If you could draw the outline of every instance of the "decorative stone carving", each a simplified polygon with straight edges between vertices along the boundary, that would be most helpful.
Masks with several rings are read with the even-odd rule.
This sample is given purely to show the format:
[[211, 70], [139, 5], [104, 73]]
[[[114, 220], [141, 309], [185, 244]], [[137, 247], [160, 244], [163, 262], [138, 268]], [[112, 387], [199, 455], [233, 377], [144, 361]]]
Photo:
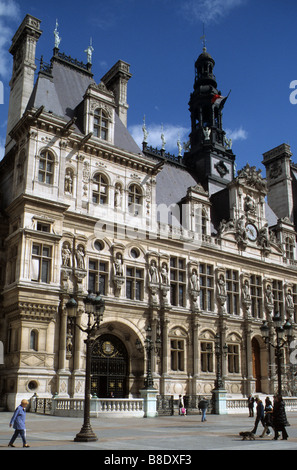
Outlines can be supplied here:
[[114, 259], [113, 268], [113, 276], [114, 288], [115, 296], [118, 297], [120, 296], [122, 285], [124, 284], [125, 280], [123, 266], [123, 262], [122, 253], [118, 252], [117, 252]]
[[225, 274], [222, 270], [218, 270], [217, 275], [217, 298], [219, 306], [219, 313], [226, 313], [226, 306], [225, 306], [227, 298], [226, 285]]

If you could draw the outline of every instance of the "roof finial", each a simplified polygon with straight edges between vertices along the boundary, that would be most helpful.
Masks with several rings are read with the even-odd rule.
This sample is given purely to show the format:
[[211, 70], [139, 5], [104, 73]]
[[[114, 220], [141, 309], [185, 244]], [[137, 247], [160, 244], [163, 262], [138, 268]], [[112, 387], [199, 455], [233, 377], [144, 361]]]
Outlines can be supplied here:
[[59, 49], [60, 41], [61, 43], [61, 38], [59, 36], [58, 28], [59, 24], [58, 23], [58, 19], [56, 19], [56, 26], [54, 31], [55, 41], [55, 48], [58, 49]]
[[200, 39], [202, 40], [203, 48], [203, 52], [206, 52], [206, 40], [205, 29], [205, 25], [203, 22], [203, 34]]
[[92, 38], [90, 38], [90, 44], [86, 50], [83, 52], [87, 53], [87, 62], [88, 64], [92, 64], [92, 57], [94, 50], [93, 46], [92, 45]]

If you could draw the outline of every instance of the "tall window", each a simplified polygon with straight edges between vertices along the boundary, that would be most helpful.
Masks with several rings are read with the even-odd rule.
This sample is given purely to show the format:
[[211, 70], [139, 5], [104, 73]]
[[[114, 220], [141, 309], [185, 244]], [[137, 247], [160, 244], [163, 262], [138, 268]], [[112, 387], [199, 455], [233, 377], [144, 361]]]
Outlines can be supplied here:
[[230, 269], [229, 269], [227, 270], [226, 271], [226, 276], [227, 298], [227, 311], [229, 314], [238, 315], [239, 313], [239, 275], [238, 271]]
[[50, 282], [51, 273], [52, 251], [51, 247], [41, 244], [33, 244], [32, 251], [32, 275], [31, 277], [32, 281], [48, 283]]
[[285, 242], [285, 255], [288, 261], [289, 260], [294, 260], [294, 242], [290, 237], [286, 237]]
[[126, 272], [126, 296], [128, 299], [135, 300], [143, 300], [144, 275], [144, 273], [143, 269], [139, 269], [135, 267], [127, 267]]
[[39, 164], [38, 181], [42, 183], [50, 184], [51, 185], [53, 184], [54, 172], [54, 158], [52, 154], [48, 151], [47, 150], [40, 153]]
[[108, 183], [106, 177], [99, 173], [94, 176], [93, 181], [92, 196], [92, 200], [94, 204], [106, 204], [107, 202], [108, 190]]
[[170, 287], [171, 305], [177, 306], [181, 306], [181, 307], [185, 306], [186, 281], [186, 277], [185, 260], [180, 258], [171, 257], [170, 262]]
[[136, 216], [141, 215], [142, 199], [142, 193], [139, 187], [135, 184], [131, 184], [129, 187], [128, 192], [128, 210], [130, 214]]
[[213, 343], [211, 342], [201, 342], [201, 371], [204, 372], [213, 372]]
[[251, 302], [252, 300], [251, 308], [251, 312], [253, 317], [256, 318], [261, 318], [263, 317], [262, 313], [263, 309], [262, 305], [263, 305], [262, 295], [263, 297], [262, 288], [262, 280], [261, 276], [253, 275], [252, 274], [250, 278], [250, 282]]
[[212, 265], [201, 263], [199, 267], [200, 275], [200, 286], [201, 290], [200, 295], [200, 306], [202, 310], [207, 311], [214, 311], [214, 270]]
[[185, 370], [185, 366], [184, 362], [185, 358], [184, 349], [184, 340], [180, 340], [176, 339], [177, 340], [171, 340], [171, 370], [174, 371], [183, 371]]
[[107, 293], [108, 277], [108, 263], [97, 260], [89, 260], [89, 270], [88, 285], [88, 289], [95, 293], [99, 292], [99, 293], [104, 295]]
[[231, 373], [239, 373], [239, 347], [238, 345], [230, 344], [228, 346], [227, 361], [228, 359], [228, 372]]
[[100, 138], [104, 140], [108, 140], [108, 118], [105, 112], [101, 109], [96, 109], [94, 113], [94, 126], [93, 135]]
[[32, 330], [30, 334], [30, 349], [36, 351], [38, 350], [38, 332], [36, 330]]

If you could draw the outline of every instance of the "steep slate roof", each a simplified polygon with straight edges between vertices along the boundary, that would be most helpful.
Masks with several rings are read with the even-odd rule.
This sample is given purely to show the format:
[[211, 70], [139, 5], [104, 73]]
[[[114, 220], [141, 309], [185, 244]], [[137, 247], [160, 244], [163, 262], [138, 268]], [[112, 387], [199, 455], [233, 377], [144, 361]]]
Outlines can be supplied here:
[[156, 188], [156, 199], [157, 205], [162, 204], [169, 206], [172, 204], [179, 202], [182, 198], [186, 196], [188, 188], [197, 184], [196, 180], [194, 179], [186, 169], [170, 163], [165, 163], [165, 164], [161, 172], [157, 175], [156, 179], [157, 183]]
[[[27, 109], [45, 107], [45, 111], [49, 112], [68, 121], [74, 117], [78, 118], [74, 125], [76, 132], [83, 134], [81, 126], [83, 109], [81, 105], [86, 91], [90, 84], [95, 84], [92, 74], [82, 70], [71, 64], [53, 58], [52, 62], [51, 73], [40, 72], [30, 99], [28, 104]], [[164, 204], [168, 207], [172, 204], [177, 203], [186, 196], [188, 188], [197, 184], [197, 181], [185, 167], [169, 162], [165, 160], [164, 165], [161, 172], [157, 175], [156, 196], [156, 201], [157, 205]], [[116, 113], [115, 114], [115, 123], [114, 146], [132, 153], [140, 154], [143, 152], [136, 143], [133, 138]], [[273, 227], [277, 222], [277, 217], [266, 202], [266, 216], [268, 220], [268, 225]], [[219, 211], [217, 215], [218, 221], [222, 219], [222, 205], [218, 203]], [[214, 202], [212, 211], [215, 215], [217, 204]], [[145, 158], [152, 159], [147, 154]]]
[[[74, 126], [76, 132], [82, 133], [80, 126], [82, 109], [80, 106], [86, 91], [90, 84], [96, 83], [90, 74], [80, 70], [74, 66], [56, 60], [52, 61], [51, 75], [40, 71], [34, 89], [28, 104], [27, 109], [34, 107], [38, 109], [43, 105], [46, 112], [50, 112], [59, 117], [63, 118], [68, 121], [75, 117], [79, 118]], [[116, 113], [115, 114], [115, 124], [114, 145], [117, 147], [126, 151], [138, 154], [142, 152]]]

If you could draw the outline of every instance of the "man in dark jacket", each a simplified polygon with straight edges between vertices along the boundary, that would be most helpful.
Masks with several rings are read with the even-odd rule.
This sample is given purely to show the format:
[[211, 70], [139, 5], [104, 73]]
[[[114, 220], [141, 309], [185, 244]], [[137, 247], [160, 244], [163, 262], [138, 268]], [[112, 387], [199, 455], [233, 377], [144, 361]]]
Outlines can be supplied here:
[[252, 431], [253, 435], [254, 434], [256, 433], [259, 422], [261, 421], [262, 424], [265, 429], [264, 414], [264, 407], [262, 402], [259, 398], [258, 395], [255, 399], [257, 405], [256, 410], [256, 418], [253, 430]]
[[275, 433], [274, 440], [278, 440], [279, 435], [280, 430], [282, 433], [282, 440], [287, 440], [288, 436], [287, 432], [285, 428], [288, 424], [285, 409], [285, 405], [281, 395], [278, 395], [274, 397], [273, 417], [273, 421], [274, 429]]
[[206, 412], [209, 404], [207, 400], [203, 397], [199, 402], [198, 407], [200, 411], [201, 409], [202, 416], [201, 420], [202, 422], [206, 421]]

